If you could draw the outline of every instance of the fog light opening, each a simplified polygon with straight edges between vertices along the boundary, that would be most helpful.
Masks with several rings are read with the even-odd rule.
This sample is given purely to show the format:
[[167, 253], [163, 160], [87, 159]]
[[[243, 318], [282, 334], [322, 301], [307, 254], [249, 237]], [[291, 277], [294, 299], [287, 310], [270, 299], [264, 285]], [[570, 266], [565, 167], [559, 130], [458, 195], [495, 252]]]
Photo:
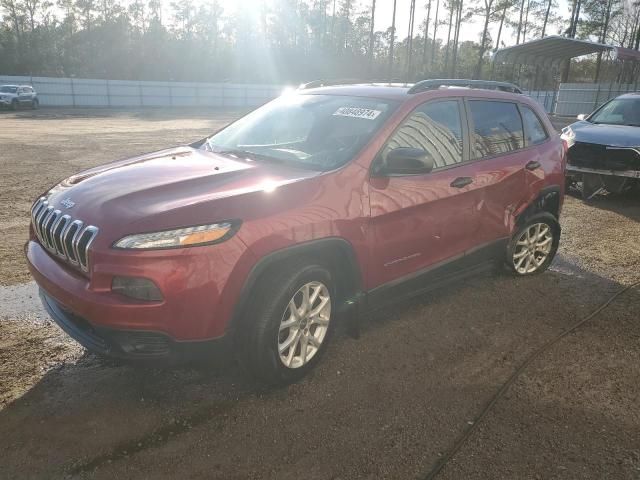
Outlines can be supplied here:
[[148, 279], [136, 277], [127, 277], [117, 276], [113, 278], [111, 288], [113, 292], [138, 300], [158, 302], [163, 300], [163, 297], [159, 289], [154, 282]]

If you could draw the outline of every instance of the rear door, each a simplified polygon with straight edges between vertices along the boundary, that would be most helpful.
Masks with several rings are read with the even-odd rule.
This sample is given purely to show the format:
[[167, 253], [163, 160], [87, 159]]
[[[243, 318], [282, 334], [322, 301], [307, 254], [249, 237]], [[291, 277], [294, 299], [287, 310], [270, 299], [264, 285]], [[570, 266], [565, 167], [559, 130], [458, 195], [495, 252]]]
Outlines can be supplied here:
[[462, 99], [447, 99], [428, 102], [415, 109], [392, 135], [376, 161], [383, 161], [385, 155], [394, 148], [401, 147], [421, 148], [427, 151], [434, 160], [434, 170], [428, 174], [382, 177], [371, 177], [369, 190], [371, 210], [370, 232], [371, 246], [371, 273], [368, 287], [372, 288], [413, 274], [460, 255], [474, 243], [480, 224], [478, 210], [482, 194], [475, 179], [475, 165], [469, 163], [468, 136], [464, 103]]
[[486, 253], [491, 254], [491, 247], [501, 248], [503, 241], [510, 237], [515, 221], [515, 215], [518, 210], [528, 199], [525, 170], [528, 163], [536, 153], [534, 148], [526, 148], [522, 119], [516, 102], [485, 98], [467, 100], [471, 137], [471, 155], [477, 165], [476, 179], [478, 186], [483, 188], [483, 197], [480, 209], [481, 225], [479, 230], [477, 247], [489, 247]]
[[525, 144], [531, 150], [531, 154], [526, 165], [525, 177], [529, 199], [534, 199], [549, 182], [548, 174], [556, 174], [556, 179], [551, 182], [559, 186], [563, 185], [564, 179], [562, 175], [558, 175], [558, 171], [563, 169], [562, 160], [562, 152], [559, 147], [559, 142], [550, 142], [550, 135], [539, 116], [532, 108], [522, 104], [519, 106], [523, 118], [525, 134]]

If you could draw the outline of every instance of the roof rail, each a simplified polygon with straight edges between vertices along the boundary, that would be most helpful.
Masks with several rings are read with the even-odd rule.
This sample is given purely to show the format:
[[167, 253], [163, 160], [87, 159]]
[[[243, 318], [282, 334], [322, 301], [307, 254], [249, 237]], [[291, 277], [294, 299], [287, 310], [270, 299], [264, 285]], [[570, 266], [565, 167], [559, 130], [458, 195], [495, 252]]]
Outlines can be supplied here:
[[354, 79], [336, 79], [332, 80], [316, 80], [302, 84], [297, 88], [302, 90], [307, 89], [317, 88], [326, 86], [343, 85], [362, 83], [364, 80]]
[[446, 86], [452, 86], [493, 90], [497, 90], [514, 93], [522, 93], [521, 89], [515, 85], [507, 82], [464, 79], [432, 79], [428, 80], [423, 80], [416, 83], [409, 89], [408, 94], [413, 94]]
[[344, 79], [322, 80], [316, 80], [305, 83], [299, 85], [298, 89], [300, 90], [316, 88], [327, 86], [347, 85], [362, 84], [366, 84], [403, 85], [407, 86], [410, 85], [400, 79], [394, 78], [390, 80], [374, 79]]

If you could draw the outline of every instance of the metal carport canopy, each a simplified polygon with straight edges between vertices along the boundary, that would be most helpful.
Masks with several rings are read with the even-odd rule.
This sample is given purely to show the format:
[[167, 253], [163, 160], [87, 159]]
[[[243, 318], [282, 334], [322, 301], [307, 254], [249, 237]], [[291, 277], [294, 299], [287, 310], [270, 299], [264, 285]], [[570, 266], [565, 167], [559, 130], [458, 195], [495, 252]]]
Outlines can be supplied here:
[[551, 66], [555, 63], [559, 63], [568, 59], [594, 53], [616, 50], [618, 48], [613, 46], [558, 36], [551, 36], [502, 49], [495, 52], [493, 59], [494, 62], [514, 63], [545, 66]]

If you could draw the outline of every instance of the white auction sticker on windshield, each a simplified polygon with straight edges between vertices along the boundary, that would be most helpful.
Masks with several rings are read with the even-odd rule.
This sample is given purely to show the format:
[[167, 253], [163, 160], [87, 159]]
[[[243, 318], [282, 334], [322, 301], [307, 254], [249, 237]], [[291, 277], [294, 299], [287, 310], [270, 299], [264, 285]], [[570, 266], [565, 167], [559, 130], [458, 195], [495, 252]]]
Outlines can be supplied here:
[[341, 107], [332, 114], [335, 116], [344, 116], [349, 117], [366, 119], [373, 120], [377, 118], [382, 112], [378, 110], [354, 107]]

